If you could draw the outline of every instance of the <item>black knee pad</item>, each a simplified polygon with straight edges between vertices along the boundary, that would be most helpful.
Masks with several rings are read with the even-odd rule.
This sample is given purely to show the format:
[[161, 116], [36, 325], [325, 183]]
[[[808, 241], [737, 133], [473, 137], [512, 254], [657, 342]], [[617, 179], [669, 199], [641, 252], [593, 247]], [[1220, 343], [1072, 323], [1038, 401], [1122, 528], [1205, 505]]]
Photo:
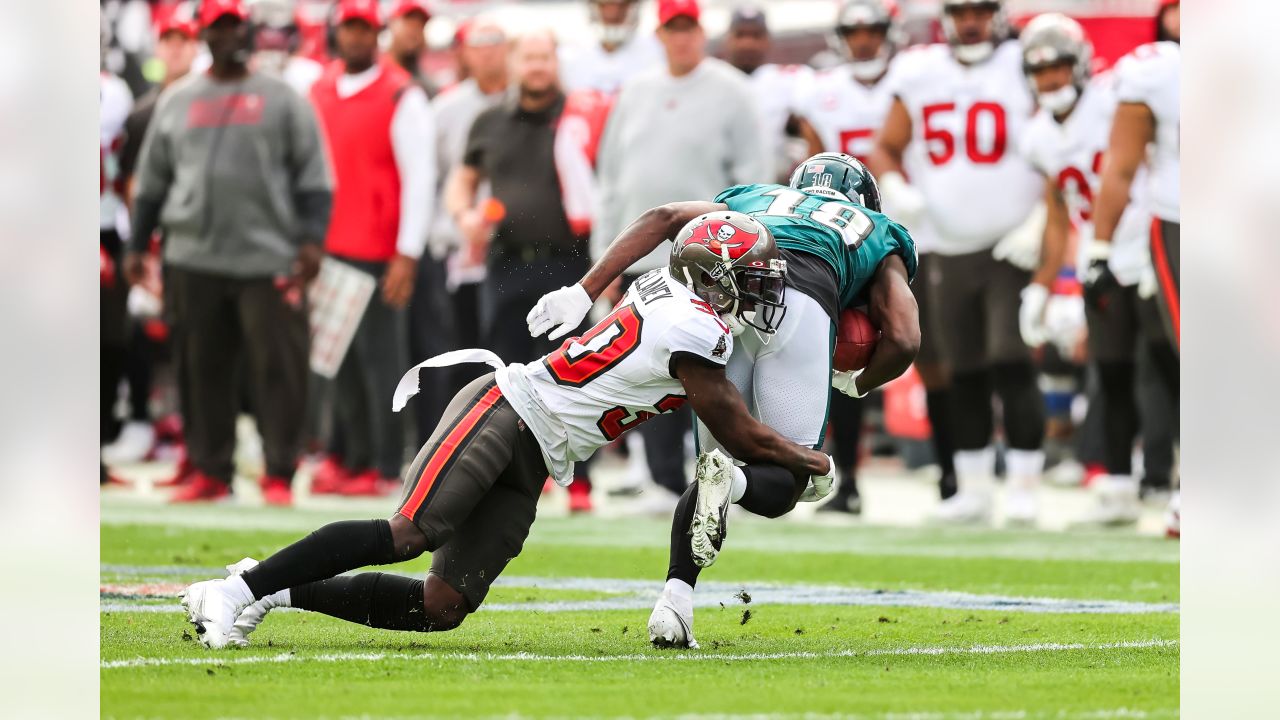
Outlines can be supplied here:
[[991, 379], [985, 370], [953, 374], [949, 395], [951, 437], [955, 450], [974, 450], [983, 448], [990, 444], [994, 428]]
[[992, 384], [1002, 403], [1004, 432], [1010, 448], [1021, 450], [1038, 450], [1042, 447], [1045, 429], [1045, 409], [1044, 398], [1037, 385], [1035, 370], [1029, 362], [995, 364], [991, 369]]

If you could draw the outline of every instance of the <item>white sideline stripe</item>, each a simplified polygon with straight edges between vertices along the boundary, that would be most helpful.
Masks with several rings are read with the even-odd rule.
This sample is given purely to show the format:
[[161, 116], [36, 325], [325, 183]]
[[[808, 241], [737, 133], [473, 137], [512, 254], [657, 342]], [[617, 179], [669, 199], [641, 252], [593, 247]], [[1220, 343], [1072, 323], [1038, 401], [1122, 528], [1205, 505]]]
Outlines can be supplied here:
[[229, 658], [218, 654], [195, 658], [143, 658], [103, 661], [99, 664], [102, 669], [184, 665], [190, 666], [303, 662], [333, 662], [399, 660], [420, 661], [426, 660], [552, 662], [671, 662], [716, 661], [723, 662], [854, 657], [904, 656], [979, 655], [1095, 650], [1136, 649], [1177, 647], [1179, 640], [1154, 639], [1089, 645], [1076, 643], [1045, 643], [1022, 645], [979, 645], [964, 647], [931, 646], [842, 651], [726, 654], [681, 653], [677, 654], [635, 654], [604, 656], [552, 655], [529, 653], [498, 654], [494, 653], [340, 653], [305, 655], [290, 653]]
[[[735, 596], [744, 589], [749, 592], [754, 605], [814, 605], [880, 607], [927, 607], [953, 610], [1085, 614], [1163, 614], [1180, 612], [1177, 603], [1152, 603], [1132, 601], [984, 595], [951, 591], [885, 590], [830, 585], [788, 584], [765, 582], [734, 583], [713, 581], [700, 583], [695, 599], [695, 607], [731, 606], [739, 603]], [[561, 612], [647, 609], [652, 606], [659, 588], [650, 580], [605, 578], [501, 576], [494, 581], [494, 587], [528, 588], [550, 590], [574, 590], [616, 593], [615, 597], [586, 600], [544, 600], [529, 602], [491, 603], [481, 606], [481, 612]], [[103, 596], [102, 612], [178, 612], [178, 606], [171, 604], [135, 604], [118, 601], [123, 598]], [[198, 574], [220, 577], [224, 572], [216, 569], [189, 568], [206, 571]], [[104, 566], [103, 571], [122, 572], [130, 566]], [[136, 568], [148, 575], [157, 568]]]

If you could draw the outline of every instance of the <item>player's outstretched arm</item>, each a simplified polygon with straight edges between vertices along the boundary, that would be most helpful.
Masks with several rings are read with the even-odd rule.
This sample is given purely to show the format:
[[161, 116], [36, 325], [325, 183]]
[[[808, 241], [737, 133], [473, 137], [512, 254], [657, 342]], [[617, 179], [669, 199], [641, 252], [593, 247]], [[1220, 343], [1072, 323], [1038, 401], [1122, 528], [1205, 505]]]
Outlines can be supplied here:
[[891, 254], [881, 262], [872, 281], [869, 297], [868, 315], [882, 333], [864, 371], [856, 380], [858, 391], [863, 394], [894, 379], [906, 371], [915, 358], [920, 346], [920, 331], [918, 307], [909, 286], [905, 264], [901, 258]]
[[724, 369], [693, 357], [680, 357], [673, 361], [675, 374], [684, 386], [690, 406], [714, 436], [731, 456], [747, 464], [772, 464], [782, 466], [800, 478], [825, 475], [830, 470], [828, 457], [822, 453], [790, 442], [773, 430], [751, 416], [744, 401], [734, 385], [728, 380]]
[[672, 238], [687, 222], [705, 213], [728, 209], [726, 204], [703, 201], [672, 202], [650, 209], [641, 215], [621, 232], [602, 256], [581, 280], [580, 284], [594, 302], [611, 283], [636, 262], [649, 254], [665, 240]]

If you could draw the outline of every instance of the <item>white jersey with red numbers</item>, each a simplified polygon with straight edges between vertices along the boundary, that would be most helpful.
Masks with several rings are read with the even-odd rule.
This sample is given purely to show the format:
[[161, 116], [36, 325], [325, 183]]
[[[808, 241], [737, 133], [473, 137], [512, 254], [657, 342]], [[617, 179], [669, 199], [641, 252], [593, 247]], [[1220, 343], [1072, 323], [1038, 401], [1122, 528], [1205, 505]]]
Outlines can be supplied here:
[[748, 78], [760, 117], [762, 133], [772, 161], [778, 164], [782, 159], [782, 150], [788, 118], [796, 112], [798, 103], [812, 79], [812, 70], [802, 65], [788, 65], [766, 64], [756, 69]]
[[867, 85], [855, 79], [848, 65], [842, 65], [815, 73], [804, 94], [797, 102], [797, 112], [811, 124], [821, 139], [825, 151], [842, 152], [853, 156], [866, 163], [874, 144], [874, 137], [882, 127], [893, 98], [888, 85], [883, 80], [873, 85]]
[[1155, 141], [1148, 149], [1147, 194], [1153, 214], [1165, 221], [1180, 222], [1180, 111], [1180, 47], [1178, 43], [1166, 41], [1140, 46], [1120, 61], [1115, 68], [1116, 92], [1120, 103], [1144, 103], [1151, 111], [1155, 120]]
[[560, 348], [536, 362], [510, 365], [497, 371], [496, 380], [501, 391], [538, 440], [553, 476], [563, 486], [572, 481], [572, 463], [586, 459], [597, 449], [655, 415], [676, 410], [686, 401], [683, 385], [672, 373], [672, 359], [683, 354], [723, 367], [732, 353], [733, 339], [728, 328], [709, 305], [672, 277], [664, 267], [640, 275], [611, 314], [579, 337], [568, 338]]
[[[1082, 242], [1078, 244], [1082, 254], [1093, 236], [1092, 216], [1094, 199], [1099, 189], [1102, 160], [1108, 148], [1112, 122], [1117, 102], [1112, 75], [1097, 77], [1085, 88], [1071, 114], [1062, 122], [1058, 122], [1049, 111], [1040, 110], [1033, 118], [1022, 139], [1023, 153], [1036, 170], [1052, 181], [1065, 200], [1072, 221]], [[1140, 182], [1135, 182], [1133, 197], [1125, 210], [1112, 240], [1113, 248], [1109, 264], [1117, 279], [1125, 286], [1137, 283], [1148, 264], [1147, 241], [1149, 214], [1143, 203], [1144, 192]], [[1076, 270], [1081, 273], [1088, 265], [1082, 257], [1077, 259]]]
[[[814, 73], [797, 102], [796, 111], [812, 125], [822, 141], [823, 151], [847, 153], [866, 163], [892, 103], [893, 95], [884, 77], [873, 85], [867, 85], [855, 79], [847, 64]], [[935, 245], [933, 229], [926, 217], [907, 228], [916, 244], [918, 252], [932, 251]], [[907, 178], [913, 177], [924, 155], [921, 145], [913, 144], [905, 150], [903, 161]], [[892, 217], [894, 209], [886, 204], [884, 211]]]
[[124, 124], [132, 108], [133, 102], [132, 94], [124, 81], [109, 73], [101, 72], [100, 80], [100, 230], [113, 230], [124, 221], [123, 189], [120, 184], [119, 152], [123, 145]]
[[1035, 105], [1022, 70], [1021, 47], [1015, 40], [1002, 43], [986, 61], [969, 67], [958, 62], [945, 43], [910, 49], [897, 56], [885, 80], [891, 93], [904, 103], [912, 122], [912, 144], [924, 146], [924, 161], [912, 172], [911, 181], [925, 196], [927, 214], [937, 234], [937, 251], [944, 254], [961, 254], [987, 249], [1026, 220], [1041, 195], [1042, 183], [1018, 150], [1020, 137], [1031, 117]]
[[606, 51], [599, 42], [573, 45], [562, 45], [558, 53], [562, 85], [566, 93], [584, 89], [592, 89], [611, 95], [616, 94], [626, 80], [638, 73], [665, 62], [665, 57], [661, 45], [652, 33], [636, 33], [629, 41], [611, 51]]

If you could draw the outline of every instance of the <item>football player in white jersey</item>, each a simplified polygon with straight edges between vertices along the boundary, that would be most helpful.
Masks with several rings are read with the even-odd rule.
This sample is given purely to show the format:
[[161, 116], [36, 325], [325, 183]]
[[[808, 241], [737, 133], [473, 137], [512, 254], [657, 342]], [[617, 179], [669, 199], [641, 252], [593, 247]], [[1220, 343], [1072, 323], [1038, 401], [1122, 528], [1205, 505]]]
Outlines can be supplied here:
[[[1018, 151], [1018, 141], [1035, 107], [1023, 73], [1020, 45], [1009, 38], [1003, 6], [995, 0], [944, 0], [942, 24], [949, 42], [901, 52], [886, 79], [894, 97], [870, 163], [882, 184], [886, 208], [893, 208], [910, 228], [913, 215], [924, 214], [935, 232], [935, 262], [927, 279], [938, 311], [932, 329], [941, 341], [943, 359], [951, 371], [950, 400], [958, 494], [940, 504], [933, 517], [940, 522], [982, 522], [990, 516], [994, 486], [993, 393], [1002, 401], [1008, 475], [1004, 517], [1011, 522], [1034, 522], [1037, 512], [1036, 490], [1043, 467], [1044, 407], [1029, 349], [1021, 340], [1018, 323], [1019, 293], [1029, 282], [1042, 232], [1043, 210], [1037, 210], [1043, 183]], [[904, 180], [904, 157], [910, 147], [924, 144], [925, 159], [911, 170], [911, 186]]]
[[[874, 135], [883, 125], [893, 97], [888, 83], [884, 81], [890, 65], [903, 41], [897, 24], [898, 8], [891, 0], [846, 0], [840, 5], [830, 46], [845, 62], [816, 73], [798, 102], [796, 112], [814, 127], [826, 151], [842, 152], [867, 162], [875, 144]], [[931, 442], [941, 470], [939, 487], [942, 500], [955, 494], [955, 482], [946, 391], [947, 378], [940, 361], [937, 338], [923, 331], [915, 365], [925, 385], [928, 411], [933, 430]], [[858, 430], [861, 426], [861, 400], [841, 396], [832, 398], [831, 411], [835, 457], [842, 471], [836, 496], [819, 508], [820, 512], [861, 512], [856, 480]], [[921, 328], [932, 328], [932, 304], [928, 296], [931, 253], [927, 238], [932, 237], [925, 219], [916, 217], [906, 224], [918, 246], [920, 280], [910, 285], [918, 303]], [[886, 202], [886, 209], [891, 213], [897, 210]], [[916, 158], [905, 161], [910, 168]]]
[[608, 95], [615, 95], [627, 78], [637, 73], [660, 64], [664, 61], [663, 51], [655, 36], [650, 33], [637, 33], [640, 5], [637, 0], [588, 0], [593, 40], [584, 44], [564, 44], [560, 46], [561, 83], [566, 93], [586, 89], [595, 90]]
[[[1118, 63], [1114, 72], [1118, 102], [1095, 205], [1093, 239], [1086, 249], [1088, 264], [1084, 277], [1086, 299], [1095, 304], [1118, 284], [1109, 261], [1117, 251], [1122, 217], [1141, 167], [1146, 169], [1143, 193], [1153, 215], [1149, 235], [1149, 252], [1158, 287], [1157, 298], [1164, 320], [1168, 352], [1155, 356], [1156, 366], [1176, 403], [1180, 372], [1177, 354], [1180, 334], [1179, 278], [1180, 218], [1179, 134], [1180, 130], [1180, 46], [1176, 39], [1140, 46]], [[1179, 38], [1179, 3], [1164, 1], [1158, 19], [1164, 37]], [[1167, 519], [1169, 535], [1180, 536], [1179, 497], [1174, 494]]]
[[[407, 373], [396, 393], [397, 410], [417, 389], [417, 369], [483, 360], [497, 369], [475, 380], [456, 396], [406, 474], [404, 496], [391, 519], [332, 522], [260, 563], [247, 559], [230, 567], [231, 577], [194, 583], [183, 593], [183, 603], [205, 647], [241, 646], [269, 609], [284, 606], [312, 610], [378, 628], [427, 632], [454, 629], [482, 603], [494, 578], [522, 551], [547, 474], [564, 486], [572, 480], [572, 464], [646, 420], [688, 402], [728, 451], [762, 469], [744, 488], [743, 503], [759, 494], [792, 496], [797, 487], [811, 486], [815, 496], [830, 492], [833, 462], [824, 454], [790, 442], [753, 418], [725, 370], [734, 341], [729, 325], [747, 321], [772, 330], [783, 317], [781, 302], [786, 265], [767, 227], [742, 213], [723, 211], [694, 218], [678, 236], [670, 265], [638, 277], [610, 315], [579, 337], [569, 338], [555, 351], [532, 363], [505, 366], [488, 351], [455, 351], [424, 362]], [[432, 551], [431, 572], [425, 580], [380, 573], [341, 576], [352, 569], [407, 560]], [[724, 456], [709, 452], [699, 462], [726, 465]]]
[[[1021, 33], [1025, 70], [1041, 107], [1023, 136], [1023, 153], [1044, 177], [1047, 218], [1039, 269], [1022, 294], [1020, 317], [1021, 334], [1029, 346], [1037, 347], [1049, 339], [1044, 316], [1052, 285], [1062, 267], [1070, 228], [1074, 224], [1083, 238], [1093, 237], [1093, 202], [1117, 104], [1112, 75], [1091, 78], [1092, 47], [1078, 22], [1053, 12], [1034, 18]], [[1110, 254], [1109, 270], [1117, 281], [1098, 302], [1086, 305], [1089, 353], [1099, 372], [1105, 441], [1104, 460], [1107, 474], [1097, 485], [1098, 507], [1084, 520], [1089, 524], [1119, 525], [1136, 523], [1139, 513], [1139, 480], [1132, 475], [1131, 462], [1134, 440], [1140, 424], [1136, 387], [1136, 354], [1144, 334], [1138, 284], [1148, 269], [1146, 241], [1149, 216], [1140, 201], [1130, 201], [1115, 235], [1115, 251]], [[1082, 274], [1086, 270], [1088, 242], [1081, 243], [1076, 269]]]
[[764, 10], [754, 5], [735, 6], [723, 44], [724, 60], [748, 76], [760, 114], [762, 130], [770, 159], [774, 164], [775, 179], [789, 175], [795, 163], [787, 158], [785, 139], [789, 136], [801, 138], [807, 145], [806, 157], [823, 151], [822, 141], [809, 123], [797, 113], [797, 102], [805, 95], [812, 80], [812, 71], [805, 65], [780, 65], [766, 62], [771, 46], [771, 40]]

